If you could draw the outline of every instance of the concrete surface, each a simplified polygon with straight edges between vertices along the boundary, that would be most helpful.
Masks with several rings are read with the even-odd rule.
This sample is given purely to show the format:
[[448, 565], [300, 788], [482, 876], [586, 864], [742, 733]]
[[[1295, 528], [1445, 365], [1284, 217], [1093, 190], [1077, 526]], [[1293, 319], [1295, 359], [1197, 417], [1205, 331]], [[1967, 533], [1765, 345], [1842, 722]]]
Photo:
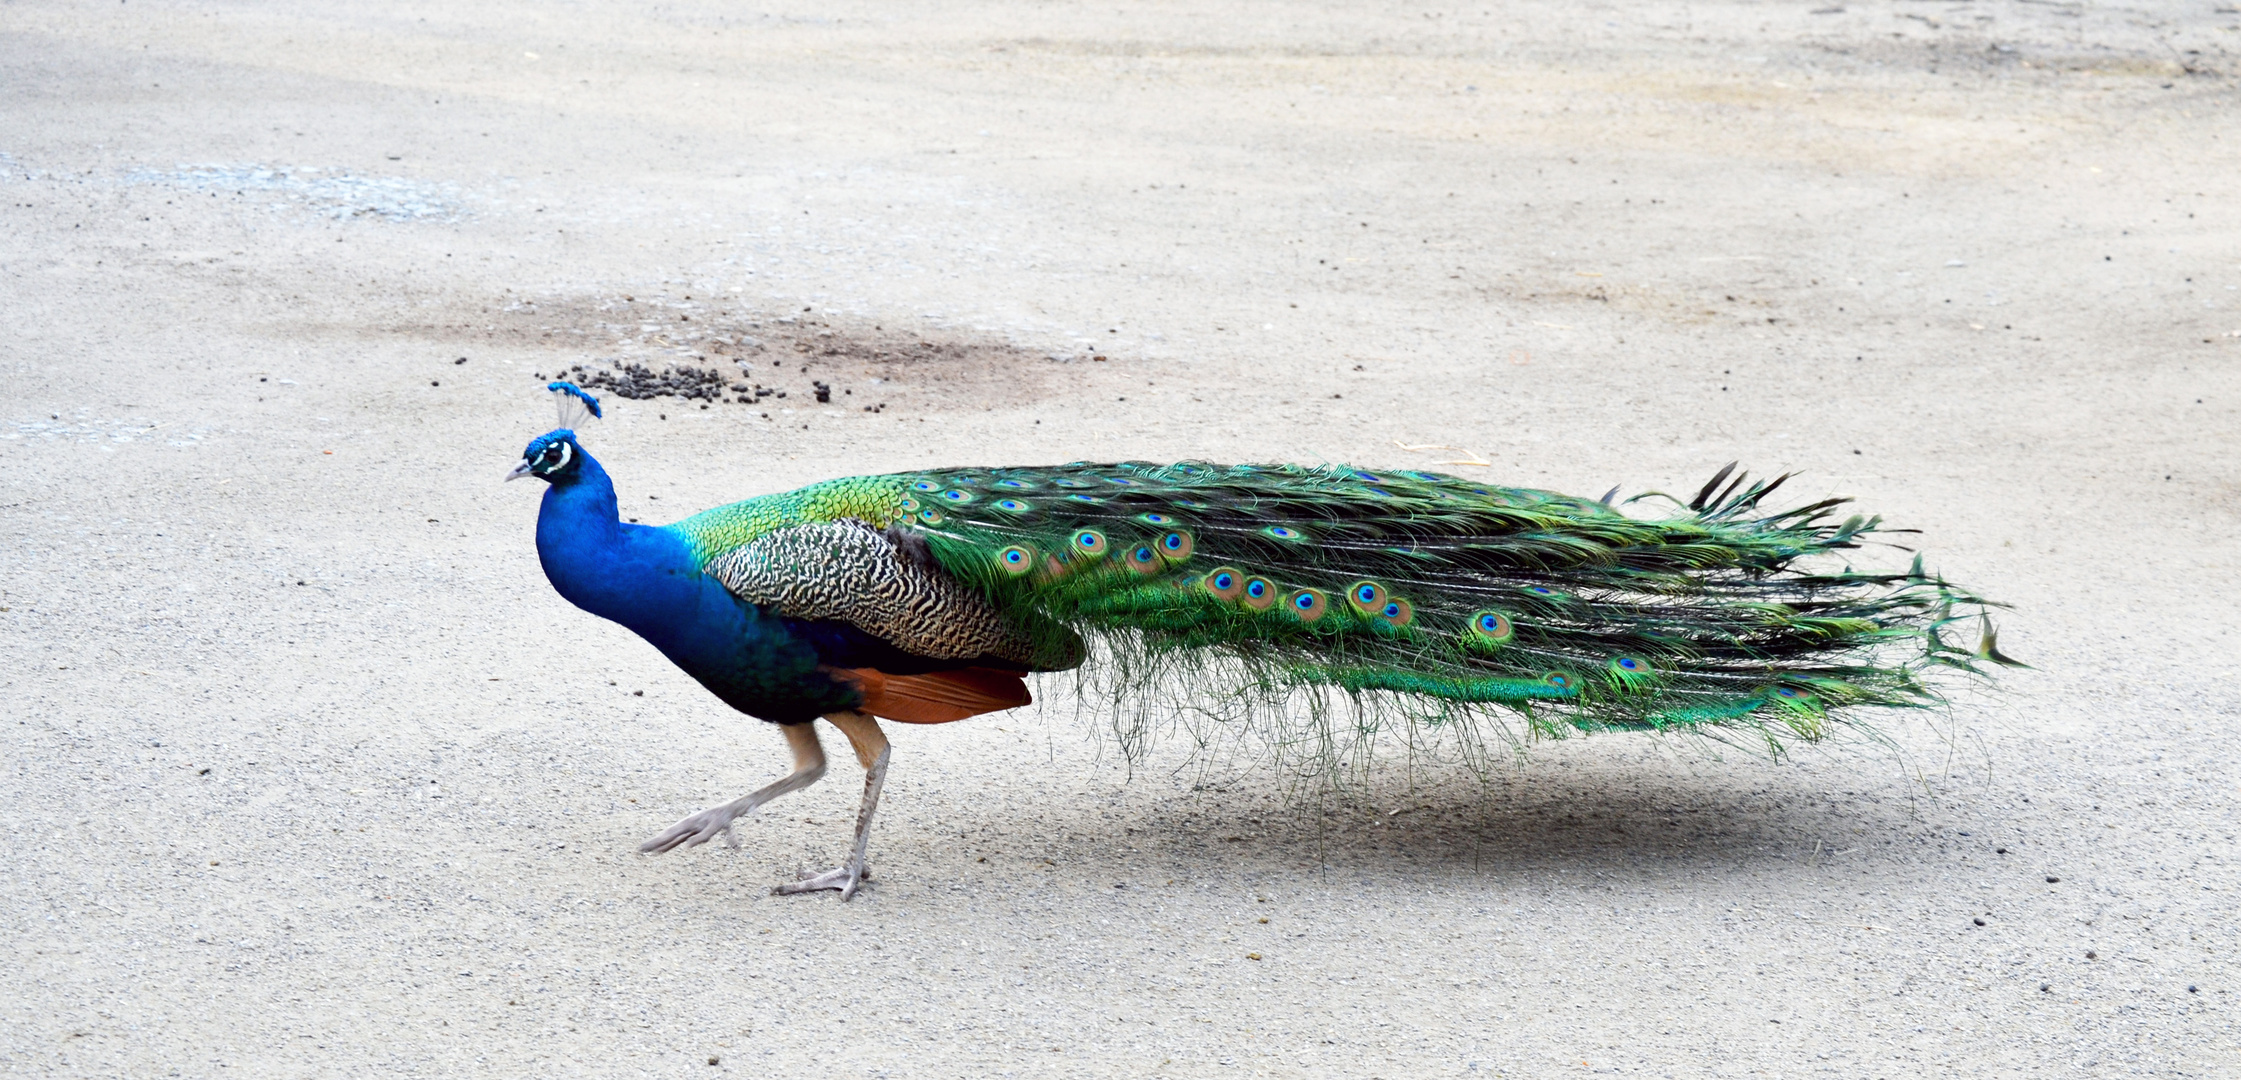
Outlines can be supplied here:
[[[2234, 652], [2241, 384], [2241, 13], [2203, 0], [1426, 5], [1194, 4], [270, 4], [131, 1], [0, 5], [0, 822], [0, 1072], [46, 1076], [1861, 1076], [2238, 1076]], [[646, 521], [831, 476], [932, 465], [1197, 456], [1422, 465], [1581, 493], [1691, 486], [1732, 458], [1919, 528], [1932, 565], [2011, 604], [2002, 644], [2037, 666], [1953, 707], [1781, 761], [1643, 737], [1541, 743], [1483, 785], [1444, 747], [1389, 744], [1349, 799], [1306, 798], [1245, 742], [1196, 757], [1176, 738], [1131, 769], [1091, 699], [898, 735], [870, 889], [854, 902], [765, 896], [768, 884], [838, 857], [858, 787], [852, 766], [747, 825], [744, 849], [638, 856], [636, 842], [785, 768], [777, 733], [728, 713], [636, 639], [567, 607], [541, 580], [530, 539], [536, 491], [496, 481], [551, 416], [535, 376], [602, 361], [747, 365], [776, 394], [753, 406], [624, 400], [588, 440]]]

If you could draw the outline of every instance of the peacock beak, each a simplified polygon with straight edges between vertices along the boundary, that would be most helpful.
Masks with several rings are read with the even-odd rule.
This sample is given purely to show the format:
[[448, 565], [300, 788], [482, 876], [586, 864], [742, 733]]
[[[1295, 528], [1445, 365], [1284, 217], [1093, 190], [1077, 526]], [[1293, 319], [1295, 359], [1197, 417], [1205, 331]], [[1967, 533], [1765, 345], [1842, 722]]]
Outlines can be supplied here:
[[502, 482], [507, 482], [531, 475], [531, 462], [525, 458], [521, 463], [505, 475]]

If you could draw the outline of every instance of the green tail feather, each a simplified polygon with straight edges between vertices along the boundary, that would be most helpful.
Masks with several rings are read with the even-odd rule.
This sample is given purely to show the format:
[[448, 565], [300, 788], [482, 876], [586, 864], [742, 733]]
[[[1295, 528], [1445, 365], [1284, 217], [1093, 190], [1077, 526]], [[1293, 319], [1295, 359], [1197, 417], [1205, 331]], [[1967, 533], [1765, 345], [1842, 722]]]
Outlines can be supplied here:
[[1264, 696], [1331, 687], [1359, 700], [1398, 694], [1449, 716], [1491, 706], [1523, 713], [1536, 729], [1699, 729], [1746, 725], [1777, 738], [1818, 739], [1841, 713], [1860, 706], [1922, 707], [1940, 700], [1923, 676], [1940, 667], [1976, 671], [1981, 662], [2008, 663], [1987, 627], [1980, 649], [1948, 645], [1941, 631], [1961, 619], [1980, 619], [1985, 602], [1915, 567], [1900, 574], [1806, 568], [1811, 557], [1853, 549], [1881, 527], [1878, 517], [1830, 521], [1840, 499], [1772, 512], [1759, 505], [1780, 484], [1721, 473], [1687, 504], [1667, 498], [1677, 512], [1658, 520], [1632, 517], [1602, 502], [1424, 472], [1371, 472], [1342, 467], [1124, 463], [945, 471], [900, 477], [899, 518], [924, 533], [942, 567], [985, 594], [1031, 632], [1098, 637], [1145, 660], [1201, 665], [1209, 653], [1243, 662]]

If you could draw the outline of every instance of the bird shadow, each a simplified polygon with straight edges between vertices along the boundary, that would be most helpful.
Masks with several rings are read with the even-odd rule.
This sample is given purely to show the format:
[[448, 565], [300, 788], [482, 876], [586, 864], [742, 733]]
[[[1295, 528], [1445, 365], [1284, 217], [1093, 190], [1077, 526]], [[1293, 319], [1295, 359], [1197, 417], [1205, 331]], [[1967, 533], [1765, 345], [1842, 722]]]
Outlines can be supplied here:
[[965, 836], [979, 835], [1022, 858], [1122, 878], [1290, 875], [1488, 877], [1587, 870], [1618, 874], [1649, 874], [1718, 868], [1816, 868], [1919, 835], [1924, 829], [1922, 791], [1893, 770], [1888, 781], [1847, 769], [1848, 762], [1699, 761], [1626, 750], [1607, 753], [1585, 751], [1486, 778], [1457, 769], [1377, 778], [1357, 789], [1302, 799], [1271, 777], [1247, 777], [1221, 784], [1116, 783], [1088, 798], [1037, 800], [1033, 807], [990, 806], [980, 822], [958, 822]]

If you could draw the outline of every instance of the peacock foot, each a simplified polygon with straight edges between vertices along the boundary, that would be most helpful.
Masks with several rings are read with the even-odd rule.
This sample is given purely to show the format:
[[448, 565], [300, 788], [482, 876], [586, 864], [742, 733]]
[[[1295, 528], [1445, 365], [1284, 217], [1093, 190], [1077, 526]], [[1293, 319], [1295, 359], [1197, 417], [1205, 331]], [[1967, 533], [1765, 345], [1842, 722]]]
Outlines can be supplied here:
[[772, 895], [793, 895], [824, 890], [838, 890], [844, 902], [852, 898], [862, 884], [872, 877], [869, 866], [859, 863], [853, 866], [845, 865], [820, 873], [802, 872], [798, 881], [774, 886]]
[[703, 844], [721, 834], [729, 847], [737, 850], [740, 846], [730, 827], [739, 813], [734, 805], [728, 804], [697, 813], [682, 820], [665, 831], [641, 844], [639, 851], [657, 853]]

